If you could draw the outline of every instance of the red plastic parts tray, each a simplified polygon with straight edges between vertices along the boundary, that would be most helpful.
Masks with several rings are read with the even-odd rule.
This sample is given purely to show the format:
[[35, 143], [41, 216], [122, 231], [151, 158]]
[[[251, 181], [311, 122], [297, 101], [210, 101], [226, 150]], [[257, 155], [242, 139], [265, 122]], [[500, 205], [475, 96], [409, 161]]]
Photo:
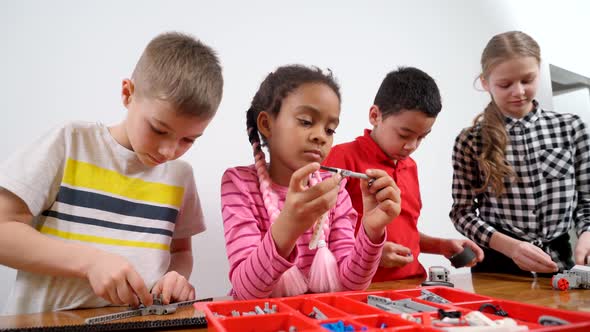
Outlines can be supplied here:
[[[205, 312], [210, 330], [221, 332], [244, 332], [253, 331], [260, 332], [295, 331], [299, 332], [312, 331], [328, 331], [322, 324], [341, 324], [354, 328], [354, 331], [427, 332], [441, 331], [441, 327], [433, 325], [431, 321], [439, 318], [437, 310], [411, 314], [413, 318], [418, 318], [419, 322], [411, 321], [396, 314], [385, 311], [367, 304], [367, 296], [374, 295], [388, 298], [394, 301], [406, 299], [447, 311], [459, 311], [464, 315], [479, 308], [484, 304], [488, 303], [503, 310], [520, 325], [528, 326], [529, 331], [542, 332], [556, 331], [571, 332], [590, 332], [590, 313], [569, 311], [497, 299], [447, 287], [418, 287], [420, 288], [384, 291], [348, 292], [304, 295], [293, 297], [255, 300], [196, 303], [195, 308]], [[429, 302], [418, 298], [423, 288], [452, 302], [444, 304]], [[539, 317], [547, 315], [567, 321], [569, 325], [553, 326], [544, 326], [539, 323]], [[256, 315], [252, 314], [242, 315], [242, 313], [254, 312], [256, 306], [261, 309], [276, 309], [270, 313]], [[489, 319], [496, 320], [504, 318], [495, 314], [487, 308], [483, 312]], [[309, 316], [315, 308], [327, 317], [324, 319], [317, 319]], [[239, 316], [232, 315], [232, 311], [238, 311]]]

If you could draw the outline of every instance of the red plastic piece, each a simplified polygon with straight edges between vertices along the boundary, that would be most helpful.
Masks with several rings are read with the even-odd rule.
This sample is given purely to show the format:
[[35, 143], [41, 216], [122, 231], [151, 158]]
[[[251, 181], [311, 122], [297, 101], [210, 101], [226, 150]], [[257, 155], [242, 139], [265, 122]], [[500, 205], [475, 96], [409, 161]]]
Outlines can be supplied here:
[[569, 281], [565, 278], [561, 278], [557, 280], [557, 286], [560, 290], [564, 291], [569, 289]]

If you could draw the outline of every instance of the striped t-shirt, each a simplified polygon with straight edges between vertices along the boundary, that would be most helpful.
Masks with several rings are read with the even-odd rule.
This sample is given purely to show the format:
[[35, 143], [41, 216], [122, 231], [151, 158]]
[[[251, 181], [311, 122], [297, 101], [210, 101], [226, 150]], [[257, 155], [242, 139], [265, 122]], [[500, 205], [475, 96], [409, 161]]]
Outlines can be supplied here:
[[[0, 186], [12, 192], [24, 201], [34, 216], [33, 225], [39, 232], [64, 241], [75, 242], [95, 247], [125, 257], [141, 275], [149, 290], [167, 271], [170, 261], [170, 246], [172, 239], [189, 237], [204, 230], [203, 218], [191, 167], [183, 161], [174, 161], [153, 167], [144, 166], [134, 153], [117, 143], [104, 125], [96, 123], [70, 123], [44, 137], [30, 147], [18, 152], [0, 165]], [[57, 277], [18, 271], [16, 282], [4, 310], [7, 314], [35, 312], [105, 306], [110, 304], [95, 295], [88, 281], [84, 279]]]
[[[308, 277], [310, 268], [317, 250], [310, 250], [308, 246], [312, 235], [311, 229], [307, 231], [299, 238], [293, 251], [287, 260], [278, 254], [270, 230], [271, 225], [263, 200], [255, 167], [251, 166], [230, 168], [223, 175], [221, 187], [221, 198], [226, 248], [230, 266], [229, 276], [232, 286], [231, 294], [238, 299], [269, 298], [275, 285], [286, 270], [295, 265]], [[378, 266], [384, 241], [377, 244], [371, 243], [361, 226], [355, 240], [354, 231], [357, 218], [357, 213], [353, 208], [343, 180], [340, 188], [336, 205], [328, 212], [329, 231], [326, 242], [338, 262], [340, 283], [345, 290], [362, 290], [367, 288]], [[279, 209], [282, 209], [288, 188], [272, 184], [279, 198]], [[322, 179], [332, 175], [323, 172]]]

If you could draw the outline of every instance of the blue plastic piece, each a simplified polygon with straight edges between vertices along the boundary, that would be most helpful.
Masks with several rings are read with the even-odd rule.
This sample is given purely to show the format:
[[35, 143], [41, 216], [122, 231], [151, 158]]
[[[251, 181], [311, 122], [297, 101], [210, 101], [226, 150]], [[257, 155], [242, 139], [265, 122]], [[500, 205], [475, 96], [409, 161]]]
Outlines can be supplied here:
[[[340, 320], [334, 323], [326, 323], [320, 324], [323, 328], [327, 329], [327, 330], [340, 332], [351, 331], [355, 331], [355, 327], [351, 324], [349, 325], [345, 325], [343, 321], [341, 320]], [[367, 330], [366, 328], [362, 328], [361, 330]]]

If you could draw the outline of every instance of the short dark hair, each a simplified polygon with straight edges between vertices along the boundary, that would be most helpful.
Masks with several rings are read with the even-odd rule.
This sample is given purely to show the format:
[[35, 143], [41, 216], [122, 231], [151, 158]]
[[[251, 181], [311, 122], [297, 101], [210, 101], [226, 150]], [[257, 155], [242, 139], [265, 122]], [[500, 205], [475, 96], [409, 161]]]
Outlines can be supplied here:
[[404, 110], [417, 110], [425, 114], [429, 117], [436, 117], [442, 108], [440, 93], [438, 88], [433, 78], [421, 70], [413, 67], [399, 67], [398, 69], [388, 73], [382, 82], [374, 101], [374, 105], [378, 106], [383, 117], [398, 113]]

